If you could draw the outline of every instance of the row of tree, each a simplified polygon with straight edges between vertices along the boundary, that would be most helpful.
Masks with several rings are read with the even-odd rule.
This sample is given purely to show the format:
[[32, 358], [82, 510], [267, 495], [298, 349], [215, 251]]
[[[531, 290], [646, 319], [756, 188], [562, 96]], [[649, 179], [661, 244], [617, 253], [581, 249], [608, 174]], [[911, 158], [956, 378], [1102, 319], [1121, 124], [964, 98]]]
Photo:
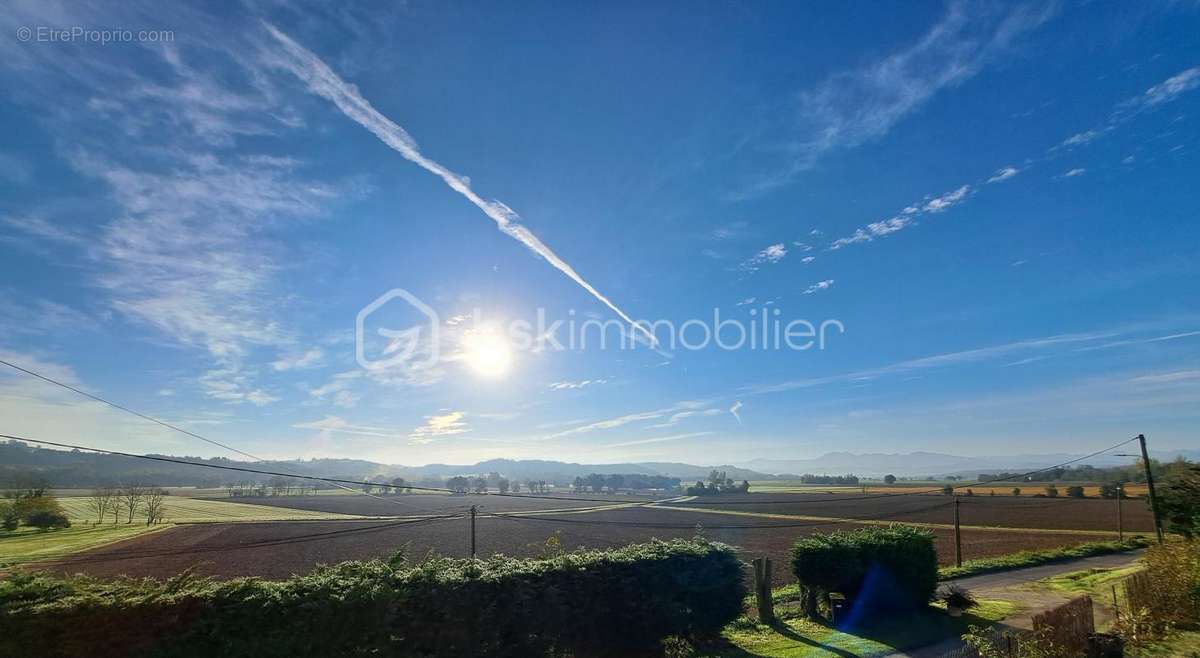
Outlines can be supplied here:
[[[522, 493], [522, 483], [518, 480], [512, 480], [498, 476], [496, 478], [482, 477], [455, 476], [446, 480], [445, 487], [456, 493], [474, 493], [483, 494], [494, 488], [501, 493]], [[544, 480], [534, 480], [530, 479], [524, 481], [524, 490], [530, 493], [549, 493], [553, 486]]]
[[645, 474], [603, 474], [593, 473], [583, 477], [576, 477], [572, 485], [576, 493], [585, 493], [589, 491], [600, 494], [606, 490], [611, 494], [622, 490], [635, 491], [646, 491], [659, 490], [670, 491], [677, 490], [680, 486], [680, 479], [666, 476]]
[[162, 488], [133, 484], [121, 487], [102, 487], [94, 489], [88, 500], [88, 510], [96, 516], [96, 524], [102, 524], [111, 515], [113, 524], [122, 522], [130, 524], [137, 518], [144, 518], [147, 525], [152, 525], [163, 522], [166, 517], [166, 502], [169, 492]]

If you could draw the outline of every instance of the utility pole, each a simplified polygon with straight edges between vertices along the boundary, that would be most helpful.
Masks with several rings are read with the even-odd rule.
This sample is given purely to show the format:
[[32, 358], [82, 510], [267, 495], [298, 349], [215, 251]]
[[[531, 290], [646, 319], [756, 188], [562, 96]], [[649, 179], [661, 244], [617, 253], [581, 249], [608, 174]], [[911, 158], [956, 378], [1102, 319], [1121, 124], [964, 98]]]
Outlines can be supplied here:
[[954, 504], [954, 526], [955, 548], [955, 557], [956, 567], [962, 567], [962, 549], [960, 523], [960, 507], [961, 501], [957, 495], [955, 495]]
[[1116, 485], [1117, 507], [1117, 525], [1119, 542], [1123, 542], [1123, 529], [1122, 506], [1123, 488], [1119, 483]]
[[1139, 442], [1146, 478], [1151, 507], [1154, 518], [1157, 542], [1162, 545], [1164, 538], [1151, 466], [1144, 434], [1139, 434], [1137, 438]]
[[477, 506], [473, 504], [470, 509], [470, 538], [471, 558], [476, 559], [476, 524]]

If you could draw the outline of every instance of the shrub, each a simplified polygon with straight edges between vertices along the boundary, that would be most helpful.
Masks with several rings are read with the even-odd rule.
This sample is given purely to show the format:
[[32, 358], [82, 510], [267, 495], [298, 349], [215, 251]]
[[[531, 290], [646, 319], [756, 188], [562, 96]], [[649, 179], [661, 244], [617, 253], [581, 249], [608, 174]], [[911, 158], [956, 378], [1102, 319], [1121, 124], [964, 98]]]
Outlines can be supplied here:
[[1067, 486], [1066, 492], [1067, 496], [1073, 498], [1085, 498], [1085, 492], [1083, 486], [1077, 485]]
[[664, 638], [714, 635], [740, 614], [745, 591], [741, 564], [729, 547], [697, 540], [632, 545], [612, 551], [584, 551], [543, 559], [515, 559], [498, 556], [483, 560], [433, 558], [411, 568], [396, 568], [383, 561], [349, 562], [283, 581], [241, 579], [219, 582], [185, 575], [167, 582], [148, 580], [97, 581], [89, 578], [15, 575], [0, 583], [0, 655], [77, 656], [223, 656], [265, 658], [304, 655], [363, 655], [416, 657], [521, 656], [568, 654], [579, 656], [628, 655], [661, 651]]
[[25, 518], [25, 524], [44, 530], [67, 528], [71, 525], [67, 516], [62, 511], [44, 510], [36, 510], [29, 513]]
[[0, 527], [7, 531], [15, 530], [19, 527], [20, 516], [13, 504], [5, 502], [0, 502]]
[[964, 588], [956, 584], [946, 585], [938, 594], [937, 598], [945, 603], [948, 608], [957, 608], [961, 610], [966, 610], [978, 606], [978, 602], [970, 592]]
[[935, 592], [938, 575], [934, 536], [930, 531], [905, 526], [896, 525], [883, 528], [873, 528], [806, 537], [796, 542], [792, 549], [792, 569], [802, 587], [823, 594], [837, 592], [855, 601], [855, 605], [875, 609], [916, 609], [927, 604]]

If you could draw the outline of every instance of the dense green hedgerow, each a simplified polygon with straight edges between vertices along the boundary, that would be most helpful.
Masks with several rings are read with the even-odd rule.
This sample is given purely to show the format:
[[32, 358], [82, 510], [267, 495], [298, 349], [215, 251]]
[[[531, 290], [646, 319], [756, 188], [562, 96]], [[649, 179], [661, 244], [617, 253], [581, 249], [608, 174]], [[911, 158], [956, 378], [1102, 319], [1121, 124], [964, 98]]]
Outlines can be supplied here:
[[839, 593], [854, 601], [857, 606], [878, 609], [911, 609], [923, 607], [930, 601], [937, 587], [938, 568], [933, 534], [929, 531], [907, 526], [898, 525], [805, 537], [796, 542], [792, 549], [792, 568], [801, 586], [819, 593]]
[[0, 582], [0, 656], [91, 656], [254, 657], [316, 655], [439, 656], [639, 655], [654, 651], [665, 637], [713, 635], [739, 614], [745, 591], [741, 564], [729, 547], [700, 540], [638, 544], [611, 551], [583, 551], [542, 559], [516, 559], [499, 556], [478, 561], [435, 557], [409, 569], [379, 561], [349, 562], [283, 581], [248, 579], [217, 581], [184, 575], [168, 581], [134, 580], [103, 581], [82, 577], [61, 578], [44, 575], [14, 575]]

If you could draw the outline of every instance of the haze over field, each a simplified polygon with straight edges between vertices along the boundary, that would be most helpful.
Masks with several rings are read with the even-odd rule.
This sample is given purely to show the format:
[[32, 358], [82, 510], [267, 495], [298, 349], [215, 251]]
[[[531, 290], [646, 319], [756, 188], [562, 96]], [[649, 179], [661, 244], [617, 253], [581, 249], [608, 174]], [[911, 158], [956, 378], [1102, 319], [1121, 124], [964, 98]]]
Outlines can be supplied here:
[[[1157, 455], [1195, 448], [1200, 396], [1200, 198], [1194, 181], [1200, 168], [1200, 12], [1195, 3], [949, 3], [913, 7], [709, 4], [706, 12], [625, 4], [566, 7], [559, 3], [372, 6], [8, 2], [0, 18], [0, 277], [0, 359], [267, 459], [342, 458], [411, 466], [533, 459], [579, 464], [735, 465], [757, 472], [940, 473], [1045, 466], [1146, 433]], [[14, 370], [0, 367], [0, 432], [134, 452], [243, 458]], [[78, 25], [144, 36], [110, 43], [46, 36]]]

